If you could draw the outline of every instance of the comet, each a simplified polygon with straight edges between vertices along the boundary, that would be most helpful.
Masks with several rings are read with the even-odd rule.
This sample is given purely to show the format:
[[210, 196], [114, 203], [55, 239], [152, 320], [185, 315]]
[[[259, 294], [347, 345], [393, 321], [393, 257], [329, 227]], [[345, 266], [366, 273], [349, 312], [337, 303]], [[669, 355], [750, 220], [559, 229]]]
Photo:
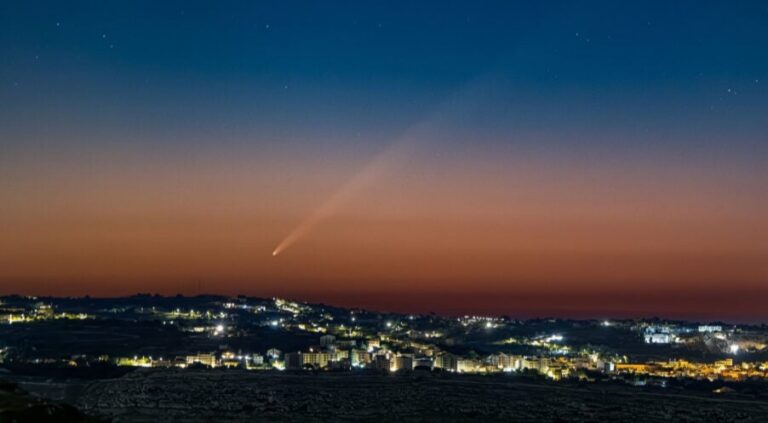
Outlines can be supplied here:
[[376, 181], [382, 176], [404, 161], [415, 146], [417, 141], [412, 133], [392, 144], [374, 158], [344, 184], [339, 187], [331, 196], [322, 203], [294, 228], [275, 248], [272, 253], [273, 257], [277, 256], [293, 245], [297, 241], [312, 231], [317, 224], [330, 217], [355, 194]]
[[278, 243], [272, 253], [272, 258], [280, 255], [302, 238], [308, 234], [321, 222], [335, 214], [339, 208], [358, 193], [401, 165], [415, 152], [420, 144], [429, 139], [434, 139], [437, 135], [435, 129], [436, 124], [450, 116], [460, 116], [459, 110], [455, 110], [455, 106], [460, 105], [463, 110], [468, 103], [466, 94], [472, 93], [478, 84], [468, 84], [473, 90], [464, 89], [460, 91], [461, 99], [455, 94], [441, 104], [437, 111], [431, 114], [431, 118], [423, 120], [409, 129], [379, 153], [315, 209]]

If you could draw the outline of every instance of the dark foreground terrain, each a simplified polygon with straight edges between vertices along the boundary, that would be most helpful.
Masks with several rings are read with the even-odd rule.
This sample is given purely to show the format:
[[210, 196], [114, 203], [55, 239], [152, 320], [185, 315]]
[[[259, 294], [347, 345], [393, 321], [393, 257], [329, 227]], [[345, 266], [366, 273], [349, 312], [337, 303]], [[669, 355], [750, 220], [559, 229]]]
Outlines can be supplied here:
[[99, 423], [108, 421], [103, 419], [87, 416], [70, 405], [56, 401], [49, 401], [38, 396], [32, 395], [19, 387], [16, 383], [0, 380], [0, 423], [22, 423], [26, 422], [47, 423]]
[[768, 401], [737, 394], [695, 393], [658, 388], [643, 388], [609, 384], [570, 384], [530, 381], [521, 378], [430, 374], [387, 375], [344, 373], [292, 374], [286, 373], [186, 369], [182, 370], [140, 370], [115, 379], [92, 382], [78, 388], [76, 397], [68, 399], [82, 411], [90, 415], [111, 418], [114, 422], [208, 421], [467, 421], [593, 422], [612, 421], [657, 422], [763, 422], [768, 421]]

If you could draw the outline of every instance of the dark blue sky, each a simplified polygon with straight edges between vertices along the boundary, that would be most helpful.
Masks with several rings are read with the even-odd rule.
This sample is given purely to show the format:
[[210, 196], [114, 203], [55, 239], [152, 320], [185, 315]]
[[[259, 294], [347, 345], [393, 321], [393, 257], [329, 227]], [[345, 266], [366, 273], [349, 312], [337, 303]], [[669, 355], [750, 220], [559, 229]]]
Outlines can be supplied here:
[[50, 131], [88, 127], [92, 134], [132, 132], [138, 127], [158, 133], [189, 132], [223, 134], [258, 130], [284, 136], [345, 138], [363, 133], [366, 141], [383, 143], [417, 121], [475, 80], [483, 81], [476, 103], [456, 128], [470, 133], [491, 132], [490, 138], [502, 143], [515, 130], [555, 129], [630, 144], [641, 138], [686, 144], [706, 135], [706, 143], [735, 142], [749, 151], [768, 131], [768, 26], [768, 5], [762, 2], [313, 2], [53, 2], [4, 2], [0, 9], [1, 92], [4, 130], [22, 137], [5, 137], [3, 144], [21, 142], [24, 136], [42, 129], [33, 123], [43, 117]]

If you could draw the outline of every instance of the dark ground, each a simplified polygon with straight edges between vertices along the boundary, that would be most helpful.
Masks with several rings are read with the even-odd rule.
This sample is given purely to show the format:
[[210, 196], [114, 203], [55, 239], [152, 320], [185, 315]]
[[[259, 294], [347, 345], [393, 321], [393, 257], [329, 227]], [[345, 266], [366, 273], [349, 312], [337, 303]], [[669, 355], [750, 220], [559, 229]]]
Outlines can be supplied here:
[[499, 376], [444, 375], [427, 373], [388, 375], [349, 373], [294, 374], [273, 372], [251, 372], [235, 370], [140, 370], [116, 379], [91, 382], [79, 389], [76, 398], [72, 398], [79, 409], [93, 415], [109, 417], [118, 422], [191, 421], [195, 422], [260, 421], [384, 421], [408, 422], [441, 421], [604, 422], [764, 422], [768, 421], [768, 400], [736, 393], [726, 394], [657, 388], [643, 388], [609, 383], [585, 384], [544, 382]]

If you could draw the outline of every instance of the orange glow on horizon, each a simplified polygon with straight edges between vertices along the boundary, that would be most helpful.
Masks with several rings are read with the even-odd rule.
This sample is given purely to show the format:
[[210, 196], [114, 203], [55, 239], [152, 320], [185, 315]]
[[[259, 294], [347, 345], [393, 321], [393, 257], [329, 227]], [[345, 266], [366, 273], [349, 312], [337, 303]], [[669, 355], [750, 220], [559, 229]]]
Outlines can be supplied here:
[[[489, 291], [501, 297], [532, 291], [541, 303], [548, 292], [557, 292], [560, 303], [547, 305], [552, 310], [564, 307], [564, 294], [579, 295], [585, 293], [605, 298], [630, 293], [673, 292], [734, 292], [734, 304], [739, 304], [739, 289], [766, 299], [768, 275], [768, 199], [756, 195], [761, 181], [734, 173], [664, 162], [650, 164], [637, 159], [598, 165], [529, 155], [518, 158], [483, 156], [409, 162], [399, 171], [345, 194], [345, 200], [313, 222], [313, 230], [284, 256], [278, 242], [360, 168], [361, 161], [341, 167], [331, 159], [326, 165], [306, 157], [283, 160], [247, 157], [215, 159], [201, 156], [196, 162], [124, 162], [116, 166], [81, 169], [58, 162], [52, 167], [21, 165], [4, 169], [0, 189], [3, 236], [0, 240], [0, 283], [3, 293], [121, 295], [142, 291], [194, 293], [198, 282], [211, 291], [257, 295], [282, 293], [301, 298], [341, 298], [333, 292], [353, 294], [450, 292], [460, 296]], [[488, 297], [489, 309], [502, 310]]]

